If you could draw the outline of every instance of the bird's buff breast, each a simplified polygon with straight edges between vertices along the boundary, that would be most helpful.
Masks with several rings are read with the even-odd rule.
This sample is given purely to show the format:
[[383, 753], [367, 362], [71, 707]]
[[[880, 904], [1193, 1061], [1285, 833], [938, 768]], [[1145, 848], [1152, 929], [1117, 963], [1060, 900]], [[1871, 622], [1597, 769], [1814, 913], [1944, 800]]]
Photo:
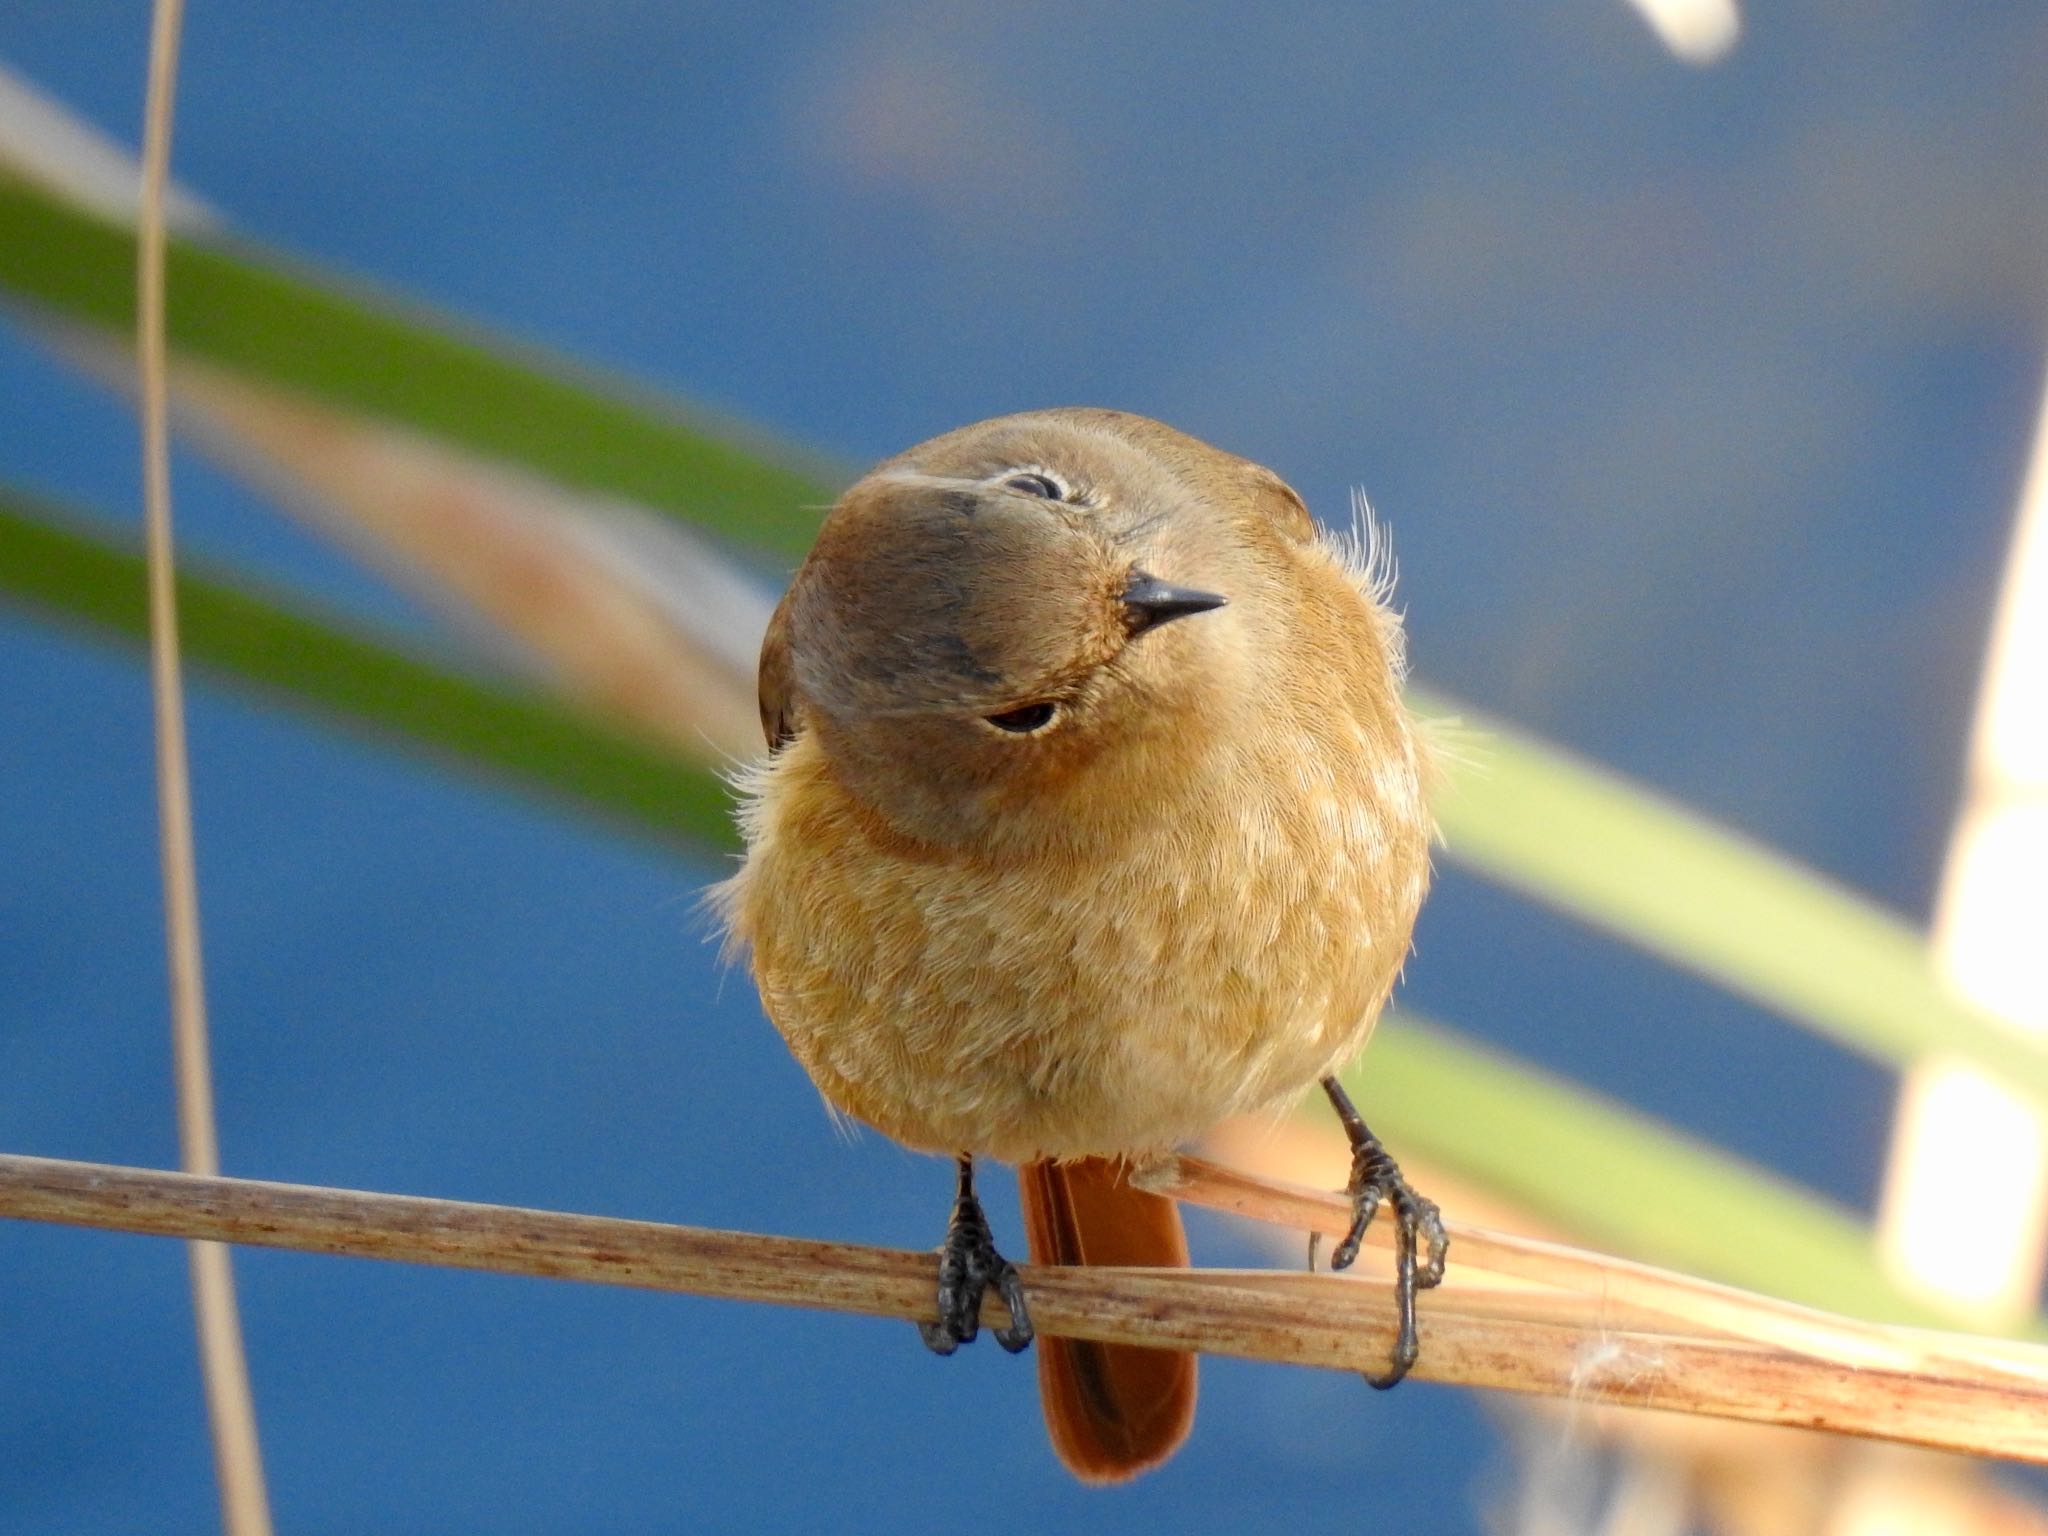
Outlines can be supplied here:
[[1192, 1139], [1229, 1114], [1271, 1108], [1358, 1050], [1397, 973], [1426, 876], [1426, 826], [1412, 773], [1390, 807], [1384, 774], [1373, 784], [1330, 770], [1329, 743], [1278, 744], [1295, 767], [1278, 804], [1193, 784], [1166, 798], [1144, 793], [1109, 834], [997, 864], [903, 845], [840, 788], [822, 755], [800, 740], [764, 772], [749, 812], [750, 857], [723, 894], [735, 936], [746, 943], [766, 1010], [831, 1105], [913, 1147], [1010, 1159], [1155, 1153]]

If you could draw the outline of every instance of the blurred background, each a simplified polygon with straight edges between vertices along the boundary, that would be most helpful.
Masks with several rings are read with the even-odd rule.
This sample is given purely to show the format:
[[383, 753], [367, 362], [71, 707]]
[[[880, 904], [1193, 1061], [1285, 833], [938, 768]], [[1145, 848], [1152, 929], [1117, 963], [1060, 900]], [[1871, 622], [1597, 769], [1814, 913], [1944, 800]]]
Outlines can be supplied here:
[[[295, 8], [207, 0], [188, 17], [174, 171], [237, 232], [729, 413], [854, 468], [966, 420], [1036, 405], [1098, 403], [1151, 414], [1277, 469], [1333, 520], [1360, 486], [1392, 531], [1420, 679], [1647, 783], [1922, 923], [1933, 903], [2040, 389], [2048, 292], [2048, 15], [2035, 5], [1796, 0], [1748, 12], [1724, 57], [1687, 60], [1622, 0], [1404, 10], [1362, 5], [822, 4], [753, 8], [544, 0]], [[193, 762], [224, 1164], [242, 1174], [925, 1248], [941, 1235], [950, 1171], [870, 1135], [838, 1136], [738, 974], [722, 974], [696, 900], [723, 869], [201, 684], [192, 695]], [[1109, 1493], [1071, 1484], [1044, 1443], [1030, 1369], [986, 1347], [935, 1363], [906, 1328], [817, 1314], [252, 1251], [236, 1260], [273, 1496], [283, 1530], [922, 1529], [965, 1517], [1069, 1529], [1294, 1531], [1332, 1521], [1449, 1532], [1498, 1528], [1513, 1464], [1486, 1402], [1420, 1381], [1383, 1396], [1344, 1376], [1212, 1361], [1194, 1439], [1162, 1473]], [[8, 1151], [150, 1165], [174, 1163], [145, 674], [130, 656], [0, 606], [0, 1142]], [[1425, 910], [1404, 1001], [1868, 1212], [1877, 1204], [1896, 1078], [1739, 1000], [1451, 868]], [[156, 1240], [9, 1225], [0, 1243], [0, 1531], [108, 1531], [207, 1526], [215, 1501], [179, 1247]], [[125, 518], [140, 502], [130, 407], [0, 325], [0, 459], [9, 482]], [[459, 639], [201, 458], [176, 463], [180, 541], [439, 647]], [[75, 0], [0, 10], [0, 63], [130, 147], [139, 137], [148, 7]], [[1198, 1259], [1267, 1262], [1242, 1229], [1194, 1216]], [[989, 1181], [997, 1229], [1016, 1231], [1008, 1177]]]

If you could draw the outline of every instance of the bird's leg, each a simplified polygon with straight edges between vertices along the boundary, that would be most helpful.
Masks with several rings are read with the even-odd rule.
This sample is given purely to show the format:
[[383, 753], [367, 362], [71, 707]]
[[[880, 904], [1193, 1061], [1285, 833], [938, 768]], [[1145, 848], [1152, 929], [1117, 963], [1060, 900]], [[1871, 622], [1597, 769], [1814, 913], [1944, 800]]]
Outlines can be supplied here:
[[972, 1156], [961, 1155], [957, 1160], [957, 1194], [945, 1243], [941, 1246], [937, 1295], [938, 1322], [918, 1324], [925, 1345], [939, 1355], [951, 1354], [960, 1344], [972, 1342], [978, 1336], [980, 1307], [985, 1291], [993, 1284], [1010, 1312], [1010, 1326], [993, 1330], [997, 1342], [1008, 1352], [1020, 1352], [1032, 1342], [1033, 1333], [1017, 1269], [995, 1249], [988, 1224], [973, 1188]]
[[[1418, 1356], [1415, 1292], [1439, 1285], [1444, 1275], [1448, 1240], [1437, 1205], [1413, 1191], [1390, 1154], [1368, 1128], [1338, 1081], [1330, 1076], [1321, 1082], [1350, 1140], [1353, 1155], [1352, 1170], [1347, 1189], [1354, 1210], [1351, 1225], [1332, 1256], [1331, 1269], [1342, 1270], [1356, 1260], [1365, 1232], [1384, 1199], [1390, 1201], [1397, 1224], [1396, 1277], [1399, 1325], [1390, 1368], [1385, 1374], [1365, 1376], [1374, 1388], [1387, 1389], [1401, 1381]], [[1426, 1245], [1427, 1259], [1418, 1266], [1418, 1241]]]

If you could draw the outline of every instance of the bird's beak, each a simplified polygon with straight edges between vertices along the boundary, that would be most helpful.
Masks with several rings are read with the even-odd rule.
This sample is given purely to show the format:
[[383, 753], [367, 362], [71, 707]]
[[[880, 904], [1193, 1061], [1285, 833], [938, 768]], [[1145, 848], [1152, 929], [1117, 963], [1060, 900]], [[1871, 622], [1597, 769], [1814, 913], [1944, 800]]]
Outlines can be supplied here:
[[1222, 607], [1228, 599], [1218, 594], [1170, 585], [1142, 570], [1134, 570], [1121, 598], [1130, 632], [1135, 634], [1169, 621]]

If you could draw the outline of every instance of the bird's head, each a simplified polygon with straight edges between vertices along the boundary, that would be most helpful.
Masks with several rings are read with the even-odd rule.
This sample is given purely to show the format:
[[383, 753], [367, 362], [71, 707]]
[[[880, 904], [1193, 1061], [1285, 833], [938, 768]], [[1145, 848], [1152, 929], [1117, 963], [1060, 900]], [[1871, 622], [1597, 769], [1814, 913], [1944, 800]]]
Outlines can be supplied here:
[[763, 654], [762, 707], [771, 738], [811, 730], [854, 789], [907, 831], [942, 842], [974, 834], [992, 810], [1040, 801], [1108, 754], [1194, 741], [1233, 714], [1232, 695], [1249, 685], [1246, 646], [1262, 612], [1277, 601], [1274, 540], [1311, 538], [1313, 525], [1299, 499], [1271, 472], [1145, 418], [1105, 410], [1065, 409], [997, 418], [938, 437], [878, 466], [837, 502], [784, 603]]

